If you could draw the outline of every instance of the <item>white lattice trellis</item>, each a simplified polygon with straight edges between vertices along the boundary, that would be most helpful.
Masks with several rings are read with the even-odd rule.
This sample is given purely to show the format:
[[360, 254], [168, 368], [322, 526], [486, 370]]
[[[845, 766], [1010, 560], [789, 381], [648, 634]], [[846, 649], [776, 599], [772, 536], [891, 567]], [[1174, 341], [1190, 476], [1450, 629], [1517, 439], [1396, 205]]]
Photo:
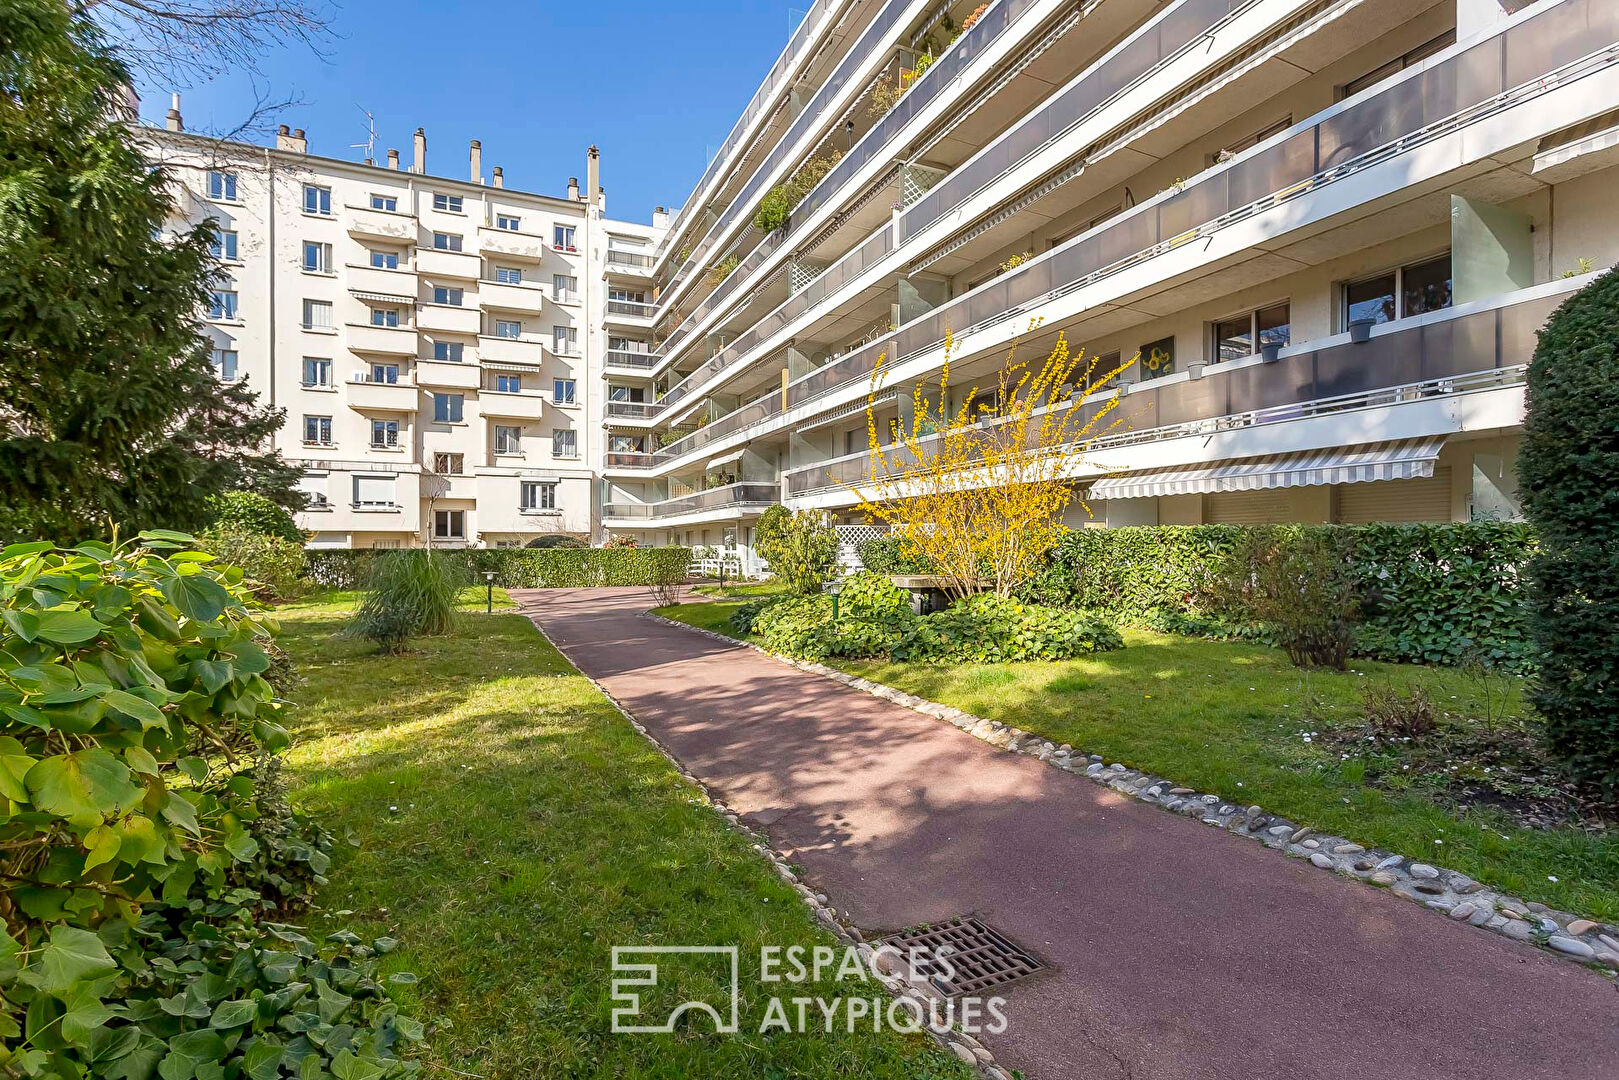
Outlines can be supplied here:
[[863, 568], [857, 549], [858, 545], [868, 540], [889, 535], [891, 530], [888, 526], [870, 525], [837, 525], [836, 529], [838, 536], [838, 561], [841, 571], [846, 574], [860, 572]]

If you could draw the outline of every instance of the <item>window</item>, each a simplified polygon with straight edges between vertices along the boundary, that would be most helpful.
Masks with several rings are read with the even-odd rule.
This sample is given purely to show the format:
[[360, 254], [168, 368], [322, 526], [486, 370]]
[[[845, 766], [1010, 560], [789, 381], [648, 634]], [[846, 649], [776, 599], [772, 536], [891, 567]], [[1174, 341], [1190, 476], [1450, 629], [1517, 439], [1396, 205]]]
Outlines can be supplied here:
[[522, 510], [554, 510], [557, 506], [556, 500], [557, 484], [552, 482], [522, 481], [520, 487], [520, 506]]
[[370, 253], [370, 265], [375, 268], [390, 269], [398, 269], [401, 256], [396, 252], [373, 250]]
[[372, 193], [369, 199], [369, 204], [371, 209], [393, 212], [397, 212], [397, 200], [395, 196]]
[[433, 455], [433, 472], [442, 475], [462, 475], [465, 456], [461, 453], [452, 453], [438, 452]]
[[232, 320], [237, 317], [238, 307], [238, 293], [231, 290], [212, 290], [210, 298], [209, 317], [216, 320]]
[[460, 423], [463, 419], [464, 395], [458, 394], [433, 393], [434, 417], [435, 422], [446, 423]]
[[213, 257], [218, 260], [229, 261], [236, 261], [238, 257], [238, 232], [229, 230], [215, 230], [210, 243], [210, 250]]
[[1451, 256], [1447, 253], [1438, 258], [1407, 266], [1364, 280], [1345, 285], [1342, 315], [1345, 328], [1357, 322], [1383, 323], [1450, 307], [1452, 299]]
[[520, 375], [497, 375], [494, 389], [500, 392], [511, 393], [520, 393], [522, 388]]
[[332, 303], [328, 301], [322, 301], [305, 299], [303, 303], [302, 318], [302, 326], [306, 329], [330, 329], [332, 325]]
[[573, 404], [575, 400], [575, 379], [554, 379], [553, 388], [553, 400], [556, 405]]
[[463, 306], [464, 292], [461, 288], [434, 286], [433, 291], [433, 303], [442, 305], [455, 306]]
[[520, 228], [520, 218], [516, 216], [504, 214], [497, 214], [496, 219], [496, 228], [508, 231], [518, 231]]
[[399, 443], [399, 423], [395, 420], [371, 420], [371, 447], [376, 448], [397, 448]]
[[375, 307], [370, 309], [370, 322], [373, 326], [389, 328], [398, 328], [400, 324], [400, 311], [396, 308], [385, 308]]
[[502, 320], [496, 320], [494, 324], [494, 336], [499, 338], [516, 339], [520, 337], [522, 332], [522, 325], [520, 321]]
[[576, 351], [577, 339], [577, 329], [572, 327], [554, 326], [553, 331], [553, 343], [554, 351], [559, 354], [571, 354]]
[[555, 274], [553, 278], [553, 299], [559, 302], [575, 302], [577, 298], [577, 278], [571, 275]]
[[332, 418], [328, 416], [306, 415], [303, 418], [303, 443], [317, 445], [332, 445]]
[[330, 509], [330, 504], [327, 489], [328, 479], [327, 474], [323, 473], [306, 474], [298, 480], [297, 489], [305, 494], [309, 500], [306, 509]]
[[373, 362], [370, 366], [367, 380], [373, 383], [397, 384], [399, 379], [399, 366], [395, 364], [377, 363]]
[[464, 353], [464, 343], [454, 342], [434, 341], [433, 346], [433, 358], [439, 361], [462, 363]]
[[495, 281], [500, 283], [517, 285], [522, 283], [523, 279], [522, 270], [518, 268], [502, 267], [495, 267]]
[[355, 475], [354, 480], [354, 501], [357, 506], [390, 508], [396, 505], [395, 498], [396, 482], [394, 476], [375, 476]]
[[433, 534], [435, 539], [459, 540], [465, 538], [465, 510], [435, 510], [434, 515], [434, 530]]
[[1257, 354], [1264, 345], [1286, 345], [1290, 338], [1290, 310], [1288, 304], [1281, 304], [1214, 323], [1213, 328], [1215, 363], [1243, 358]]
[[444, 250], [458, 252], [463, 251], [463, 240], [462, 235], [436, 232], [433, 235], [433, 247], [437, 250]]
[[331, 359], [304, 357], [302, 363], [302, 385], [306, 387], [329, 387], [331, 383]]
[[1457, 34], [1452, 29], [1385, 64], [1355, 79], [1339, 88], [1337, 94], [1338, 100], [1343, 100], [1388, 78], [1455, 43]]
[[433, 206], [434, 210], [456, 213], [463, 213], [463, 197], [458, 195], [449, 195], [436, 192], [433, 196]]
[[1153, 378], [1173, 373], [1175, 366], [1175, 340], [1172, 336], [1141, 346], [1140, 352], [1140, 363], [1143, 379]]
[[219, 349], [215, 348], [212, 354], [212, 363], [217, 377], [224, 381], [235, 381], [238, 377], [239, 355], [236, 350]]
[[208, 190], [208, 197], [213, 200], [234, 202], [238, 200], [237, 187], [237, 174], [230, 172], [210, 171], [207, 178]]
[[303, 209], [305, 213], [330, 216], [332, 212], [331, 205], [331, 189], [327, 187], [314, 185], [303, 185]]
[[575, 243], [575, 236], [576, 230], [574, 226], [556, 225], [553, 231], [553, 244], [556, 249], [572, 252], [576, 250]]
[[332, 245], [328, 243], [311, 242], [307, 241], [303, 243], [302, 269], [306, 271], [328, 273], [332, 272]]
[[611, 288], [608, 293], [608, 300], [636, 303], [646, 303], [646, 295], [644, 291], [637, 291], [618, 288]]
[[494, 448], [496, 454], [521, 454], [521, 428], [517, 426], [495, 425], [494, 430]]
[[554, 457], [565, 458], [572, 458], [578, 456], [576, 432], [570, 429], [557, 429], [552, 431], [552, 453]]

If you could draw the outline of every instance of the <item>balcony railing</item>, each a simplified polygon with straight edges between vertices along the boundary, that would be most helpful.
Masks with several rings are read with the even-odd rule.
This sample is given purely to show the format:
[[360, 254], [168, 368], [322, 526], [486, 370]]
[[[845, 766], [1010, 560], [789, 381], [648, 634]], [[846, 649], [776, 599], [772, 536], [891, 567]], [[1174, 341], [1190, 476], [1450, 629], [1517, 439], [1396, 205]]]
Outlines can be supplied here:
[[[1534, 351], [1537, 330], [1571, 290], [1560, 281], [1506, 297], [1500, 306], [1477, 311], [1477, 306], [1425, 316], [1408, 327], [1398, 323], [1377, 328], [1368, 344], [1347, 343], [1341, 335], [1318, 346], [1292, 349], [1273, 363], [1236, 362], [1208, 367], [1202, 378], [1158, 384], [1151, 381], [1131, 386], [1118, 405], [1119, 427], [1086, 446], [1087, 451], [1197, 436], [1521, 383], [1525, 361]], [[865, 452], [786, 473], [787, 491], [791, 498], [853, 487], [873, 478], [873, 455]], [[1075, 405], [1083, 413], [1066, 426], [1081, 431], [1112, 396], [1108, 391]], [[897, 447], [883, 451], [891, 469], [912, 463], [909, 452]]]
[[1619, 6], [1600, 0], [1552, 0], [1533, 16], [1496, 35], [1396, 76], [1388, 83], [1326, 111], [1322, 119], [1297, 126], [1192, 179], [1180, 189], [1159, 195], [902, 327], [898, 331], [823, 366], [779, 391], [773, 391], [658, 451], [659, 460], [671, 460], [838, 389], [869, 380], [881, 359], [890, 367], [937, 348], [949, 332], [960, 336], [1030, 314], [1049, 302], [1401, 154], [1504, 109], [1529, 102], [1583, 76], [1619, 63]]
[[[865, 244], [835, 262], [752, 329], [768, 324], [770, 333], [801, 316], [866, 270], [870, 265], [963, 204], [1136, 87], [1258, 0], [1184, 0], [1073, 80], [1070, 86], [931, 189], [900, 216], [897, 239], [889, 222]], [[724, 368], [740, 362], [767, 334], [748, 332], [737, 338], [707, 363], [676, 385], [664, 399], [671, 407], [686, 397], [690, 389]], [[739, 267], [694, 313], [694, 317], [719, 306], [774, 249], [789, 230], [781, 230]], [[678, 330], [664, 341], [662, 353], [672, 356], [684, 335]], [[826, 194], [837, 189], [826, 185], [840, 174], [842, 162], [815, 189]], [[928, 85], [937, 63], [895, 111]], [[801, 207], [817, 196], [813, 191]]]
[[610, 367], [632, 369], [652, 369], [661, 358], [659, 354], [611, 349], [605, 353], [605, 364]]
[[647, 269], [652, 268], [655, 262], [654, 257], [642, 253], [622, 250], [609, 247], [606, 252], [605, 260], [608, 265], [616, 265]]
[[651, 454], [639, 451], [609, 451], [606, 455], [606, 468], [637, 468], [650, 467], [654, 461]]
[[625, 503], [604, 504], [602, 514], [604, 518], [633, 519], [660, 519], [708, 510], [768, 506], [778, 501], [780, 489], [776, 483], [743, 482], [723, 486], [660, 502], [647, 504]]
[[648, 303], [624, 300], [609, 299], [606, 305], [607, 313], [640, 318], [650, 318], [655, 309], [655, 305]]
[[608, 401], [605, 406], [605, 415], [609, 417], [632, 418], [645, 418], [651, 415], [651, 410], [655, 408], [654, 403], [623, 401]]

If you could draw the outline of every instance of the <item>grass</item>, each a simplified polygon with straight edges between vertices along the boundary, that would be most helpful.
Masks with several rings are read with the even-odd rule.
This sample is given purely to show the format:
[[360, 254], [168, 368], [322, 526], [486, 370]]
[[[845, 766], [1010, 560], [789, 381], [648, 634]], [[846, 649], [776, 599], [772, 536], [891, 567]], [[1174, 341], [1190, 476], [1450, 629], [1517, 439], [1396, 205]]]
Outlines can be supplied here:
[[[1368, 759], [1335, 734], [1360, 725], [1366, 686], [1424, 687], [1439, 707], [1462, 716], [1479, 716], [1483, 709], [1479, 685], [1452, 670], [1354, 660], [1349, 673], [1307, 672], [1293, 667], [1282, 651], [1257, 645], [1207, 641], [1126, 629], [1124, 650], [1066, 662], [943, 666], [865, 661], [830, 661], [846, 671], [984, 716], [1229, 799], [1256, 804], [1316, 829], [1454, 868], [1515, 896], [1607, 920], [1619, 919], [1619, 832], [1523, 828], [1490, 808], [1460, 808], [1426, 790], [1424, 777], [1396, 775], [1375, 784], [1366, 781]], [[669, 617], [726, 634], [733, 603], [710, 603], [662, 610]], [[1521, 722], [1521, 701], [1514, 685], [1509, 698], [1509, 722]]]
[[[348, 925], [366, 937], [389, 934], [402, 942], [385, 964], [420, 976], [405, 1004], [418, 1016], [439, 1020], [423, 1076], [522, 1080], [540, 1077], [627, 1077], [910, 1078], [967, 1080], [967, 1069], [924, 1037], [872, 1031], [796, 1034], [758, 1032], [769, 993], [873, 996], [875, 983], [760, 987], [758, 946], [830, 943], [789, 887], [674, 769], [522, 616], [470, 615], [447, 637], [413, 640], [405, 656], [380, 657], [368, 643], [339, 634], [354, 596], [328, 595], [280, 609], [283, 639], [303, 678], [292, 721], [298, 741], [289, 756], [297, 802], [359, 846], [340, 845], [314, 928]], [[612, 945], [735, 944], [741, 947], [742, 1022], [739, 1035], [721, 1036], [690, 1012], [675, 1034], [610, 1034]], [[727, 1001], [724, 978], [698, 958], [669, 958], [645, 1014], [685, 999]]]
[[696, 586], [693, 591], [701, 594], [723, 598], [743, 598], [750, 599], [778, 595], [786, 592], [786, 587], [778, 582], [768, 581], [752, 582], [741, 584], [727, 584], [722, 587], [716, 583]]

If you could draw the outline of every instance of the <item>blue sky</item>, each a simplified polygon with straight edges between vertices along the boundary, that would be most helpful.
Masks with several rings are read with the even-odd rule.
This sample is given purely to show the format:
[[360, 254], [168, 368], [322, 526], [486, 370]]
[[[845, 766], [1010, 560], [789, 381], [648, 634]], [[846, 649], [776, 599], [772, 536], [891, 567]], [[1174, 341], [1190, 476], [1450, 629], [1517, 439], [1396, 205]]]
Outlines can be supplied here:
[[[801, 17], [806, 1], [758, 0], [533, 0], [527, 2], [340, 0], [324, 60], [299, 45], [266, 56], [261, 65], [272, 96], [303, 99], [276, 119], [308, 131], [311, 153], [361, 160], [365, 153], [348, 145], [365, 140], [364, 107], [376, 117], [378, 161], [394, 146], [408, 165], [412, 134], [419, 125], [427, 131], [429, 173], [465, 177], [469, 140], [482, 140], [485, 175], [501, 164], [508, 186], [561, 196], [569, 176], [584, 177], [586, 146], [599, 144], [610, 217], [647, 222], [653, 206], [681, 204]], [[247, 76], [224, 73], [203, 85], [182, 89], [187, 128], [231, 131], [251, 109], [254, 89]], [[169, 86], [141, 85], [143, 117], [159, 125], [167, 111]]]

